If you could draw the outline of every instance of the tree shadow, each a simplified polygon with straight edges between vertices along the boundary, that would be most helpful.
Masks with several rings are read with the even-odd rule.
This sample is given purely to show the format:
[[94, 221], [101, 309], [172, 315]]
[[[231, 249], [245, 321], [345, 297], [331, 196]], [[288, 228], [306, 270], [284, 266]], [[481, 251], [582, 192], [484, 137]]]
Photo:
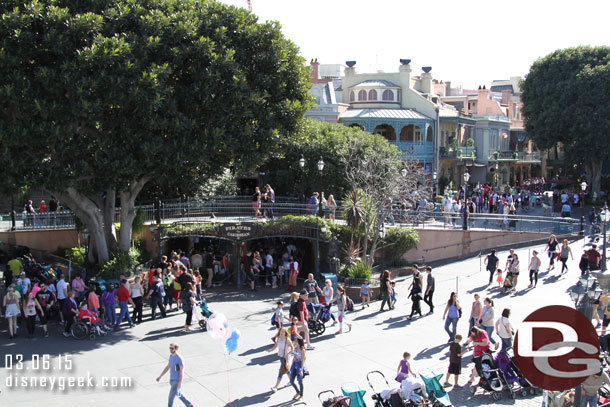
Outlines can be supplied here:
[[149, 335], [139, 340], [139, 341], [143, 342], [154, 341], [162, 339], [167, 339], [182, 336], [199, 333], [206, 332], [200, 329], [193, 329], [187, 332], [183, 330], [183, 326], [174, 327], [173, 330], [164, 330], [166, 331], [155, 335]]
[[434, 355], [443, 350], [444, 349], [449, 349], [449, 345], [450, 344], [446, 343], [430, 348], [425, 348], [417, 354], [414, 358], [414, 360], [431, 359], [433, 355]]
[[483, 291], [490, 285], [486, 284], [485, 284], [478, 287], [473, 288], [467, 291], [468, 294], [472, 294], [477, 293]]

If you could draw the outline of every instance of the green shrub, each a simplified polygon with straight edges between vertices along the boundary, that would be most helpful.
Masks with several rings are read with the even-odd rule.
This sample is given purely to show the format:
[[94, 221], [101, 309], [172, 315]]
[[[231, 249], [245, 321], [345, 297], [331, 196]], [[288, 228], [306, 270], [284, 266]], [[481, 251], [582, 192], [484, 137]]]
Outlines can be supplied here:
[[385, 249], [385, 256], [391, 260], [402, 257], [405, 252], [412, 248], [416, 247], [419, 242], [419, 236], [416, 230], [409, 228], [400, 228], [389, 228], [385, 238], [383, 240], [383, 246]]
[[140, 253], [137, 248], [132, 247], [128, 252], [119, 251], [114, 257], [114, 258], [102, 265], [100, 277], [106, 280], [111, 279], [118, 279], [120, 274], [129, 275], [135, 266], [139, 264]]
[[474, 139], [472, 138], [470, 138], [466, 140], [466, 146], [469, 147], [474, 147], [475, 143]]
[[359, 262], [349, 266], [349, 270], [348, 277], [356, 279], [370, 279], [372, 274], [372, 269], [361, 262]]

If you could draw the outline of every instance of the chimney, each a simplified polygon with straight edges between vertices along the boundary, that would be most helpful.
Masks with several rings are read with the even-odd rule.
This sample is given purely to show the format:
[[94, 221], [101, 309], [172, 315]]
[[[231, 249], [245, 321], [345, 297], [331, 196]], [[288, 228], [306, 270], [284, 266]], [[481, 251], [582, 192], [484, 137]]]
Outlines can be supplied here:
[[411, 59], [400, 59], [399, 74], [400, 80], [400, 84], [402, 89], [409, 89], [411, 86], [411, 69], [410, 65]]
[[317, 60], [317, 57], [314, 61], [313, 58], [310, 63], [310, 64], [312, 67], [313, 68], [310, 74], [311, 75], [313, 79], [321, 79], [320, 70], [320, 64]]
[[502, 98], [501, 103], [505, 105], [507, 105], [510, 103], [511, 95], [512, 92], [510, 90], [504, 89], [506, 90], [502, 90]]
[[347, 66], [344, 71], [345, 76], [350, 76], [355, 74], [356, 73], [355, 64], [356, 66], [356, 61], [346, 61], [346, 64]]
[[421, 88], [422, 92], [431, 95], [433, 94], [432, 79], [432, 75], [430, 71], [431, 71], [432, 67], [428, 66], [426, 67], [422, 67], [423, 72], [421, 76]]

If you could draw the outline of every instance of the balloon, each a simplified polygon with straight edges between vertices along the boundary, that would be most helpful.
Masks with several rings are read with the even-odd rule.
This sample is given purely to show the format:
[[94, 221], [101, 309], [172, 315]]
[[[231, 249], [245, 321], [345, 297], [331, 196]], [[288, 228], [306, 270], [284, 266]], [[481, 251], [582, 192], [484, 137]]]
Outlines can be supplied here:
[[241, 339], [241, 334], [239, 330], [234, 328], [233, 328], [225, 341], [224, 346], [226, 351], [230, 354], [236, 350], [239, 342], [240, 337]]
[[221, 340], [225, 338], [228, 330], [228, 322], [224, 314], [220, 313], [213, 313], [208, 320], [208, 332], [213, 339]]

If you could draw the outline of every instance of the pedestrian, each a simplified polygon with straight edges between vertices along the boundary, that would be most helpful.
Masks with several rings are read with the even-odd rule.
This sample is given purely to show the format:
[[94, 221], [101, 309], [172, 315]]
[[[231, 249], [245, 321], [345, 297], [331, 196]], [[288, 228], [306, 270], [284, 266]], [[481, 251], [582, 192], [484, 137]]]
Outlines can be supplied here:
[[88, 288], [82, 280], [81, 276], [78, 273], [73, 280], [71, 285], [72, 289], [75, 293], [75, 298], [77, 302], [80, 302], [83, 298]]
[[284, 304], [281, 300], [277, 302], [277, 306], [272, 316], [271, 322], [273, 326], [279, 328], [277, 329], [282, 328], [285, 318], [288, 322], [289, 321], [285, 315], [283, 311], [283, 308]]
[[177, 352], [178, 348], [178, 343], [171, 343], [169, 347], [170, 353], [168, 364], [157, 378], [156, 381], [159, 382], [162, 377], [169, 371], [170, 373], [170, 390], [168, 400], [168, 407], [172, 407], [174, 402], [175, 397], [177, 397], [188, 407], [192, 407], [193, 405], [182, 392], [182, 384], [184, 373], [184, 362], [182, 356]]
[[271, 389], [273, 393], [277, 392], [279, 386], [283, 375], [289, 372], [291, 365], [290, 354], [292, 354], [294, 349], [293, 344], [289, 337], [286, 329], [282, 327], [278, 331], [276, 335], [273, 347], [267, 350], [267, 352], [272, 352], [277, 349], [277, 354], [280, 360], [280, 366], [276, 383]]
[[451, 387], [451, 384], [449, 382], [450, 375], [455, 375], [455, 380], [453, 388], [459, 390], [464, 387], [458, 385], [458, 380], [461, 373], [462, 348], [460, 344], [462, 337], [460, 334], [456, 334], [455, 340], [450, 343], [450, 358], [448, 371], [446, 375], [445, 380], [443, 387]]
[[535, 288], [537, 284], [539, 268], [541, 264], [541, 260], [537, 256], [538, 252], [535, 250], [532, 252], [532, 256], [530, 260], [529, 269], [529, 275], [530, 283], [529, 287], [533, 287]]
[[503, 273], [502, 269], [499, 269], [499, 267], [496, 273], [497, 277], [496, 280], [498, 284], [498, 287], [502, 287], [503, 283]]
[[371, 295], [370, 294], [371, 290], [370, 285], [368, 280], [364, 280], [364, 281], [360, 288], [360, 295], [362, 302], [362, 309], [364, 309], [365, 305], [368, 307], [370, 306], [370, 299]]
[[31, 292], [26, 295], [23, 305], [24, 316], [26, 320], [26, 324], [29, 338], [33, 338], [34, 336], [36, 322], [37, 310], [42, 314], [42, 309], [32, 292]]
[[484, 353], [490, 353], [490, 342], [489, 337], [486, 331], [476, 326], [471, 329], [471, 334], [466, 343], [466, 347], [471, 341], [474, 347], [472, 359], [475, 365], [471, 376], [468, 382], [469, 384], [473, 383], [476, 376], [481, 373], [482, 369], [481, 363], [481, 359]]
[[307, 350], [312, 350], [315, 348], [311, 345], [308, 325], [308, 321], [309, 317], [306, 302], [308, 295], [307, 291], [303, 289], [300, 293], [296, 304], [297, 312], [297, 316], [299, 323], [298, 327], [299, 333], [304, 331], [304, 337], [307, 344]]
[[406, 379], [410, 373], [414, 378], [416, 375], [412, 370], [409, 361], [411, 357], [410, 353], [404, 351], [403, 357], [400, 361], [397, 368], [397, 375], [395, 379], [398, 383], [402, 383], [402, 381]]
[[[301, 400], [303, 397], [303, 393], [304, 389], [303, 384], [304, 370], [304, 366], [306, 358], [306, 351], [303, 339], [297, 339], [294, 343], [292, 357], [293, 355], [290, 371], [290, 382], [293, 387], [296, 391], [296, 393], [293, 397], [293, 400]], [[298, 389], [295, 383], [295, 380], [298, 380], [299, 385]]]
[[304, 283], [304, 288], [308, 293], [308, 301], [313, 304], [319, 304], [318, 293], [322, 294], [322, 290], [319, 287], [312, 273], [309, 273], [307, 279]]
[[[323, 290], [323, 296], [324, 302], [327, 307], [329, 311], [332, 305], [334, 297], [334, 289], [333, 289], [331, 280], [327, 279], [325, 281], [325, 286]], [[333, 325], [337, 323], [335, 316], [330, 312], [330, 315], [333, 321]]]
[[554, 263], [558, 244], [559, 244], [554, 234], [552, 234], [549, 239], [549, 240], [545, 249], [547, 252], [549, 259], [549, 266], [547, 269], [547, 271], [554, 269]]
[[49, 337], [48, 329], [47, 325], [49, 320], [51, 317], [51, 311], [56, 301], [55, 296], [48, 288], [44, 282], [39, 285], [40, 289], [35, 297], [38, 302], [40, 306], [40, 312], [38, 316], [44, 333], [44, 337]]
[[328, 198], [327, 205], [328, 216], [332, 223], [334, 223], [335, 219], [335, 214], [337, 206], [337, 204], [332, 194], [330, 194]]
[[254, 216], [258, 218], [259, 216], [260, 218], [261, 200], [261, 195], [260, 188], [257, 186], [253, 195], [252, 196], [252, 207], [254, 211]]
[[569, 243], [567, 239], [562, 240], [562, 244], [560, 252], [560, 260], [562, 264], [561, 274], [562, 274], [568, 270], [567, 264], [568, 258], [569, 257], [571, 257], [573, 261], [574, 260], [573, 255], [569, 246]]
[[134, 325], [129, 313], [128, 304], [135, 306], [130, 296], [129, 291], [127, 287], [128, 283], [127, 279], [121, 279], [121, 286], [117, 290], [117, 297], [119, 302], [120, 312], [119, 316], [116, 321], [114, 328], [114, 330], [118, 330], [120, 325], [125, 317], [128, 322], [131, 329]]
[[156, 312], [158, 307], [163, 318], [167, 317], [163, 299], [165, 295], [164, 290], [164, 285], [159, 278], [159, 274], [153, 275], [153, 283], [150, 287], [146, 297], [147, 299], [150, 298], [151, 316], [151, 320], [156, 320]]
[[[449, 342], [454, 342], [457, 329], [457, 323], [461, 313], [461, 307], [458, 298], [457, 293], [451, 291], [450, 297], [448, 301], [443, 315], [443, 320], [445, 320], [444, 330], [448, 333], [449, 337]], [[452, 326], [451, 330], [448, 328]]]
[[163, 272], [163, 287], [165, 295], [163, 297], [163, 306], [166, 307], [167, 312], [168, 312], [173, 310], [174, 296], [174, 276], [170, 269], [165, 269]]
[[479, 321], [481, 320], [483, 308], [480, 298], [479, 294], [474, 294], [474, 300], [472, 304], [471, 311], [469, 318], [469, 325], [468, 331], [469, 333], [473, 326], [479, 326]]
[[347, 309], [347, 298], [346, 294], [345, 289], [342, 285], [339, 285], [337, 289], [337, 297], [335, 300], [337, 304], [338, 310], [338, 314], [337, 318], [339, 322], [339, 329], [335, 334], [342, 334], [343, 323], [347, 324], [348, 328], [348, 332], [351, 332], [352, 324], [348, 322], [345, 316]]
[[116, 303], [116, 290], [113, 284], [109, 284], [108, 286], [102, 295], [102, 303], [108, 326], [112, 328], [116, 323], [116, 309], [115, 311]]
[[75, 299], [75, 293], [72, 289], [68, 294], [68, 297], [64, 303], [62, 310], [63, 316], [65, 323], [65, 328], [63, 334], [66, 338], [72, 336], [71, 332], [71, 328], [74, 322], [75, 316], [78, 315], [78, 308], [77, 303]]
[[129, 289], [131, 298], [133, 302], [134, 306], [132, 316], [132, 320], [139, 325], [142, 321], [143, 309], [143, 288], [141, 284], [141, 279], [139, 276], [134, 278], [134, 283], [130, 285]]
[[429, 314], [433, 314], [434, 309], [433, 300], [433, 296], [435, 288], [435, 279], [432, 273], [432, 267], [426, 265], [427, 280], [426, 289], [423, 300], [430, 308]]
[[496, 321], [495, 326], [496, 334], [500, 337], [502, 344], [501, 352], [505, 352], [512, 348], [513, 338], [513, 330], [509, 320], [510, 313], [510, 309], [506, 308], [502, 312], [501, 317]]
[[188, 281], [185, 286], [186, 290], [182, 296], [182, 304], [183, 310], [186, 314], [186, 318], [184, 328], [184, 332], [188, 332], [191, 331], [190, 327], [192, 322], [194, 309], [197, 303], [196, 300], [196, 295], [194, 291], [193, 284]]
[[596, 244], [592, 244], [591, 249], [590, 249], [586, 251], [588, 259], [588, 266], [589, 270], [593, 271], [596, 270], [600, 270], [600, 261], [602, 257], [600, 253], [597, 249], [597, 245]]
[[496, 250], [492, 249], [490, 254], [485, 258], [484, 262], [486, 266], [486, 268], [489, 272], [490, 274], [489, 281], [489, 285], [493, 284], [492, 283], [492, 280], [496, 272], [499, 260], [497, 256], [496, 255]]
[[588, 256], [586, 251], [582, 253], [581, 258], [579, 262], [579, 268], [581, 271], [581, 276], [583, 276], [587, 273], [589, 265], [588, 262]]
[[395, 308], [396, 300], [396, 290], [395, 285], [396, 285], [395, 281], [391, 281], [390, 285], [391, 287], [390, 296], [390, 300], [389, 305], [390, 303], [390, 309], [394, 309]]
[[487, 296], [484, 301], [484, 305], [482, 311], [481, 317], [479, 321], [480, 327], [485, 330], [488, 335], [490, 342], [495, 345], [495, 349], [499, 348], [499, 344], [494, 340], [492, 335], [494, 328], [495, 311], [494, 306], [493, 300]]
[[59, 280], [56, 284], [57, 299], [60, 311], [59, 313], [62, 323], [63, 321], [63, 313], [61, 312], [64, 303], [68, 297], [68, 285], [65, 280], [65, 276], [62, 272], [59, 276]]
[[384, 306], [387, 302], [389, 308], [391, 309], [390, 300], [389, 296], [392, 289], [391, 286], [390, 273], [388, 270], [384, 270], [381, 277], [380, 282], [380, 287], [381, 303], [380, 312], [384, 312]]
[[518, 278], [520, 271], [519, 266], [520, 268], [520, 263], [517, 254], [513, 254], [513, 259], [511, 262], [510, 270], [506, 272], [510, 272], [513, 276], [513, 286], [512, 291], [516, 291], [517, 284]]
[[299, 265], [298, 261], [295, 261], [294, 257], [290, 255], [290, 261], [288, 266], [289, 274], [289, 291], [293, 291], [297, 289], [297, 280], [299, 272]]
[[420, 283], [420, 279], [417, 278], [413, 280], [413, 286], [410, 292], [408, 297], [410, 297], [412, 301], [412, 308], [411, 313], [408, 318], [410, 320], [412, 319], [414, 314], [418, 313], [421, 318], [422, 316], [420, 302], [422, 298], [421, 295], [422, 291]]
[[599, 397], [598, 393], [603, 384], [610, 385], [610, 379], [607, 374], [600, 365], [600, 371], [590, 376], [583, 382], [581, 386], [582, 392], [582, 406], [589, 407], [597, 407]]

